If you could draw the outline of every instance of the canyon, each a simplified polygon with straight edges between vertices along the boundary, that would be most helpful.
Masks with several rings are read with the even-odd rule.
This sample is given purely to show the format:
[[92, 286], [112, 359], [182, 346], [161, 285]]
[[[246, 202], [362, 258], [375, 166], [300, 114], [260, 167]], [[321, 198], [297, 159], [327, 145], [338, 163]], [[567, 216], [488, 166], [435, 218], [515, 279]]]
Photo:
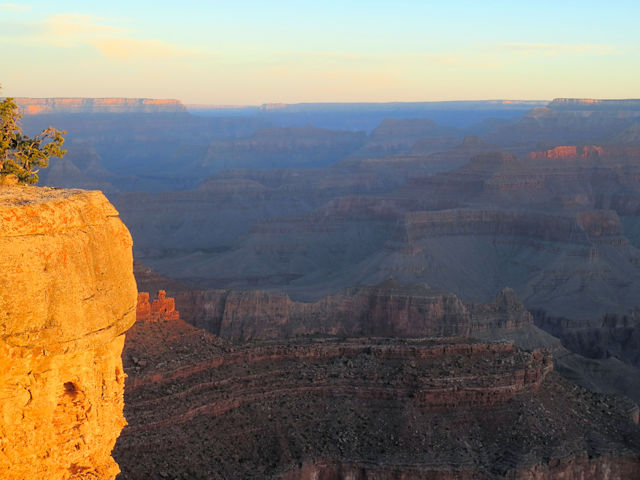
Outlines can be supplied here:
[[[505, 104], [482, 104], [475, 116], [494, 108], [502, 114], [471, 124], [444, 124], [425, 117], [427, 109], [407, 117], [412, 105], [361, 106], [377, 114], [361, 118], [340, 106], [284, 105], [199, 116], [173, 101], [37, 100], [22, 103], [25, 125], [33, 129], [50, 122], [71, 131], [68, 156], [41, 173], [45, 184], [103, 189], [118, 212], [97, 192], [42, 190], [51, 220], [37, 220], [30, 232], [9, 232], [10, 241], [48, 241], [39, 229], [63, 228], [62, 242], [87, 234], [80, 246], [41, 248], [33, 255], [40, 263], [27, 273], [40, 300], [52, 303], [39, 313], [41, 320], [6, 348], [23, 348], [27, 364], [7, 373], [7, 385], [17, 385], [11, 415], [25, 415], [37, 429], [48, 408], [63, 410], [46, 438], [93, 438], [94, 413], [81, 413], [86, 404], [105, 405], [111, 418], [101, 439], [68, 455], [74, 464], [61, 474], [60, 460], [36, 460], [61, 478], [93, 474], [112, 479], [118, 468], [108, 454], [122, 425], [122, 386], [127, 423], [113, 450], [123, 480], [152, 479], [265, 478], [299, 479], [386, 478], [633, 478], [640, 472], [638, 322], [640, 267], [640, 151], [635, 132], [640, 111], [637, 102], [598, 102], [563, 98], [514, 115]], [[2, 228], [43, 214], [14, 191], [8, 193]], [[40, 371], [33, 383], [53, 381], [44, 407], [12, 375]], [[14, 295], [4, 308], [20, 309], [10, 319], [29, 315], [34, 302], [20, 303]], [[58, 291], [82, 306], [63, 318]], [[91, 237], [94, 225], [105, 222], [114, 229], [109, 238]], [[99, 262], [112, 256], [126, 266], [117, 275]], [[137, 299], [131, 276], [131, 241], [119, 218], [132, 230]], [[91, 306], [114, 289], [113, 308]], [[55, 270], [77, 267], [80, 285]], [[23, 275], [21, 260], [13, 259], [12, 275]], [[101, 401], [92, 396], [104, 378]], [[76, 418], [86, 419], [90, 426], [73, 427]], [[54, 353], [58, 339], [70, 347]], [[90, 343], [81, 327], [96, 334]], [[124, 342], [122, 366], [116, 358]], [[42, 279], [57, 275], [48, 288]]]
[[2, 186], [0, 191], [0, 263], [3, 273], [0, 277], [0, 327], [2, 331], [0, 358], [2, 362], [0, 411], [2, 418], [0, 469], [3, 478], [19, 480], [30, 478], [57, 480], [94, 478], [115, 479], [119, 469], [110, 453], [126, 421], [123, 416], [123, 394], [125, 378], [121, 357], [125, 332], [135, 321], [136, 285], [132, 270], [131, 237], [114, 208], [100, 192], [93, 192]]
[[[284, 182], [268, 184], [266, 174], [241, 184], [227, 175], [190, 194], [178, 193], [164, 208], [167, 213], [157, 212], [156, 196], [124, 196], [115, 201], [132, 230], [138, 233], [137, 257], [153, 268], [180, 281], [206, 288], [230, 288], [283, 290], [296, 300], [312, 301], [354, 284], [376, 284], [392, 277], [404, 283], [422, 282], [471, 300], [489, 302], [505, 285], [513, 288], [529, 308], [548, 308], [553, 314], [568, 315], [623, 313], [636, 305], [638, 271], [638, 192], [632, 157], [626, 157], [630, 167], [621, 169], [617, 160], [592, 166], [590, 158], [561, 165], [527, 164], [508, 154], [484, 154], [474, 157], [467, 165], [435, 175], [414, 177], [398, 188], [379, 183], [375, 176], [351, 176], [352, 184], [339, 183], [320, 189], [313, 186], [330, 178], [310, 173], [301, 178], [301, 189], [291, 189]], [[349, 188], [359, 188], [361, 196], [345, 195]], [[215, 202], [215, 210], [207, 209], [207, 202]], [[279, 205], [284, 215], [276, 216]]]

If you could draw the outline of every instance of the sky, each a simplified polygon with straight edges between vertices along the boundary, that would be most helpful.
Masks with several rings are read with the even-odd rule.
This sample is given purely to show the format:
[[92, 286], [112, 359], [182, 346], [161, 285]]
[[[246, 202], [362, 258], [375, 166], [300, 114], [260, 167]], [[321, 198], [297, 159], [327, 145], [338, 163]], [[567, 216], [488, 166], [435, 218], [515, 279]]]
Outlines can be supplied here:
[[559, 97], [604, 98], [640, 98], [640, 1], [543, 1], [327, 0], [122, 1], [96, 2], [65, 0], [0, 3], [1, 95], [36, 97], [121, 97], [176, 98], [187, 104], [252, 105], [273, 102], [368, 102], [514, 99], [544, 100]]

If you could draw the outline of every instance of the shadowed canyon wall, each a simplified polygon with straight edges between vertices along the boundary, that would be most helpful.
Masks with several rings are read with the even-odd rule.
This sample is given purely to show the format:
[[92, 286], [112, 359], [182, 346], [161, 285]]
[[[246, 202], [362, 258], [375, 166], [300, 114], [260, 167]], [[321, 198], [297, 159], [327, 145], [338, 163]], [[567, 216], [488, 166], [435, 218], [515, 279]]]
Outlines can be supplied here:
[[502, 291], [491, 305], [466, 303], [454, 295], [434, 290], [423, 284], [405, 285], [389, 280], [373, 287], [355, 287], [324, 298], [316, 302], [294, 302], [283, 292], [187, 289], [175, 292], [179, 305], [183, 306], [186, 319], [195, 326], [205, 329], [224, 338], [236, 341], [283, 338], [309, 335], [425, 337], [423, 336], [471, 336], [475, 332], [493, 328], [511, 328], [526, 327], [533, 324], [532, 318], [510, 288]]
[[2, 334], [0, 341], [0, 414], [2, 421], [0, 440], [0, 471], [4, 480], [33, 478], [48, 480], [84, 479], [88, 478], [113, 479], [120, 470], [110, 454], [125, 421], [122, 414], [124, 379], [121, 357], [125, 331], [135, 322], [136, 286], [132, 270], [131, 238], [117, 212], [101, 193], [76, 190], [58, 190], [30, 187], [0, 187], [0, 327]]

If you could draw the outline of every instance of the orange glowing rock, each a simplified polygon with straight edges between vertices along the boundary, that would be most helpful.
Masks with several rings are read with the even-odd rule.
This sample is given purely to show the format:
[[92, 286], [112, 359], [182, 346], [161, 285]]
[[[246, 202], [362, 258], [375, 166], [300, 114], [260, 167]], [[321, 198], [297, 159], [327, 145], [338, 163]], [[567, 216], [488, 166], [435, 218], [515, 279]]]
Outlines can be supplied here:
[[540, 152], [532, 152], [529, 154], [529, 158], [534, 159], [568, 159], [587, 158], [593, 156], [601, 156], [605, 154], [604, 149], [600, 146], [591, 145], [579, 146], [571, 145], [569, 146], [557, 146], [552, 149]]
[[150, 305], [149, 300], [149, 293], [145, 292], [140, 292], [138, 295], [138, 300], [136, 312], [136, 317], [138, 321], [148, 321], [153, 322], [179, 320], [179, 312], [175, 310], [175, 299], [170, 297], [167, 299], [165, 290], [159, 290], [156, 298]]
[[120, 470], [110, 454], [125, 422], [122, 412], [124, 380], [121, 357], [125, 332], [135, 320], [136, 286], [132, 270], [131, 237], [114, 208], [100, 192], [23, 187], [0, 187], [0, 328], [2, 332], [0, 343], [0, 413], [2, 420], [0, 435], [0, 473], [3, 480], [23, 479], [58, 480], [89, 478], [114, 479]]

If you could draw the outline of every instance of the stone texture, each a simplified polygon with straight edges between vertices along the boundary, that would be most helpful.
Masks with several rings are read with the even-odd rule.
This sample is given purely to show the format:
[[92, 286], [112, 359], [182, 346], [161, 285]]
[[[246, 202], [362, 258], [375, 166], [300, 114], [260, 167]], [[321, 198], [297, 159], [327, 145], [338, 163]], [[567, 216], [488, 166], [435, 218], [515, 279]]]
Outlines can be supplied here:
[[2, 335], [0, 342], [0, 414], [2, 421], [0, 436], [0, 469], [3, 479], [113, 479], [120, 469], [109, 454], [126, 420], [122, 417], [124, 377], [120, 355], [124, 341], [124, 333], [135, 320], [136, 285], [132, 273], [131, 237], [116, 211], [101, 193], [28, 187], [6, 187], [0, 189], [0, 328]]

